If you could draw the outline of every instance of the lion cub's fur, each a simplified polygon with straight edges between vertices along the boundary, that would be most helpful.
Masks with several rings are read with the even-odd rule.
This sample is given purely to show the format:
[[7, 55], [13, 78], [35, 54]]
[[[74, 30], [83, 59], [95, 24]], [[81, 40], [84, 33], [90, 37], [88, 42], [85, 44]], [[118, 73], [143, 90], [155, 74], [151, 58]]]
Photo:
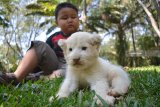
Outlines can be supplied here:
[[[61, 40], [57, 43], [62, 47], [67, 63], [67, 69], [65, 78], [57, 94], [58, 98], [67, 97], [68, 97], [71, 92], [72, 92], [81, 85], [81, 86], [88, 85], [90, 86], [91, 90], [94, 90], [96, 94], [103, 98], [106, 102], [110, 105], [114, 104], [115, 98], [115, 96], [122, 95], [124, 95], [127, 91], [130, 84], [130, 80], [128, 75], [120, 66], [114, 65], [107, 61], [99, 57], [99, 48], [101, 43], [101, 39], [99, 35], [87, 33], [88, 32], [77, 32], [73, 34], [66, 40]], [[97, 99], [97, 103], [101, 103], [97, 96], [94, 97]]]

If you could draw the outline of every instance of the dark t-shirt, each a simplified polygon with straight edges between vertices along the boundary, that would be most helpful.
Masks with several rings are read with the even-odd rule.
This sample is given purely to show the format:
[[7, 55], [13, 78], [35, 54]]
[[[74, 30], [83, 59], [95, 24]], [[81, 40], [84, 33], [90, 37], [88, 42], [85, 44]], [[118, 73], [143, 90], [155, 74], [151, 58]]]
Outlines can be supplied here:
[[59, 31], [60, 32], [57, 32], [50, 36], [46, 41], [46, 42], [55, 52], [58, 58], [62, 58], [61, 57], [63, 58], [64, 57], [62, 49], [61, 49], [59, 45], [58, 47], [58, 43], [59, 39], [66, 39], [71, 35], [64, 35], [63, 32]]

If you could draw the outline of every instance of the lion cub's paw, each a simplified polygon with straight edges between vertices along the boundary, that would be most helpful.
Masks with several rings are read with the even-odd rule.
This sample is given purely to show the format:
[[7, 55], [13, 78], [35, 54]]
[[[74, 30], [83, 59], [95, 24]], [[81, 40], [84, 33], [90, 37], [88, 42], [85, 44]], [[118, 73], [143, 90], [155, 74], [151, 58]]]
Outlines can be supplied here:
[[[110, 106], [114, 105], [115, 101], [115, 98], [112, 96], [108, 96], [108, 94], [104, 100], [107, 104], [108, 105], [112, 105]], [[96, 104], [100, 106], [102, 106], [103, 105], [101, 101], [102, 100], [97, 99]]]
[[54, 98], [52, 95], [49, 99], [50, 104], [52, 101], [53, 103]]
[[53, 102], [54, 99], [58, 99], [58, 100], [63, 98], [67, 98], [69, 96], [62, 94], [57, 94], [56, 97], [52, 96], [49, 98], [49, 102]]
[[116, 91], [114, 89], [110, 89], [108, 93], [107, 94], [107, 95], [115, 97], [120, 97], [122, 95], [120, 94]]
[[115, 101], [115, 98], [112, 96], [108, 96], [107, 94], [105, 101], [106, 99], [107, 104], [110, 105], [114, 105]]

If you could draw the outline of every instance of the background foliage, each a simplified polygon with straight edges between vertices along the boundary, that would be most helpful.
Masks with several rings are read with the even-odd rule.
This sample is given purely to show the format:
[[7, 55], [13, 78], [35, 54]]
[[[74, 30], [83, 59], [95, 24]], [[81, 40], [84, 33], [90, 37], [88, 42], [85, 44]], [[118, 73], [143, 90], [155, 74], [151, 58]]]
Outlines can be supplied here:
[[[0, 70], [5, 71], [14, 71], [17, 65], [25, 53], [30, 44], [31, 40], [41, 39], [40, 35], [43, 36], [44, 40], [47, 38], [56, 27], [54, 13], [55, 6], [59, 3], [65, 1], [70, 2], [76, 5], [79, 9], [80, 23], [81, 23], [80, 28], [81, 30], [91, 32], [97, 32], [102, 36], [103, 40], [100, 56], [108, 59], [123, 66], [133, 66], [156, 65], [160, 65], [160, 38], [155, 31], [151, 20], [137, 0], [133, 1], [134, 0], [60, 0], [39, 0], [35, 1], [31, 0], [1, 0], [0, 3], [0, 59]], [[159, 6], [160, 4], [155, 0], [142, 0], [141, 2], [144, 4], [155, 20], [156, 22], [155, 26], [159, 27], [159, 16], [160, 18]]]

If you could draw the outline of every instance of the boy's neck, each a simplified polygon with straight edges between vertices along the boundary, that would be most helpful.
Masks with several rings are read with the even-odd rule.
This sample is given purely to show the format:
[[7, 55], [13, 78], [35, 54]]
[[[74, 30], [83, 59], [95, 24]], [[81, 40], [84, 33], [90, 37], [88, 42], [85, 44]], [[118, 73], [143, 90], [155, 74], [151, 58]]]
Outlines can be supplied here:
[[75, 32], [68, 34], [66, 34], [61, 31], [63, 36], [65, 37], [69, 37], [70, 35], [74, 33]]

